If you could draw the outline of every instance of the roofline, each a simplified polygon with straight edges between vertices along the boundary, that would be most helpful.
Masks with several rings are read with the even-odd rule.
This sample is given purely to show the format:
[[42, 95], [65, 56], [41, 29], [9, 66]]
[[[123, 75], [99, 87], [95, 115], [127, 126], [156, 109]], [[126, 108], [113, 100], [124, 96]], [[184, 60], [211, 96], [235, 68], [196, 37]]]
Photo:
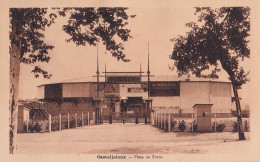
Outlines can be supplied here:
[[[181, 80], [178, 80], [174, 81], [150, 81], [151, 82], [208, 82], [223, 83], [230, 83], [231, 85], [231, 82], [225, 81], [216, 81], [212, 80], [204, 81], [192, 81], [188, 80], [190, 81]], [[55, 83], [43, 84], [36, 86], [39, 87], [44, 86], [44, 85], [59, 84], [69, 84], [84, 83], [97, 83], [93, 81], [87, 81], [85, 82], [59, 82]], [[131, 84], [140, 84], [138, 83], [128, 83]], [[148, 81], [142, 81], [143, 83], [148, 82]], [[100, 81], [100, 83], [104, 83], [104, 81]], [[126, 83], [121, 83], [124, 84], [128, 84]]]

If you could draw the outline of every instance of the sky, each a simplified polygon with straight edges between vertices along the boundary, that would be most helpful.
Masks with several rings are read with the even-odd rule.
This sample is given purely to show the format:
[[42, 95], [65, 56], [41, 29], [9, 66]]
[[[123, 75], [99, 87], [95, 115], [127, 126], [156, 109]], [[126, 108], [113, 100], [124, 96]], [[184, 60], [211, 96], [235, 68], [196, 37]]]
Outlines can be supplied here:
[[[176, 70], [172, 71], [169, 70], [169, 65], [173, 65], [173, 60], [169, 59], [174, 44], [169, 40], [180, 35], [185, 35], [188, 30], [185, 26], [185, 23], [195, 21], [197, 17], [194, 14], [195, 8], [184, 5], [173, 7], [164, 6], [163, 8], [153, 5], [147, 7], [130, 7], [127, 13], [137, 15], [134, 19], [129, 20], [129, 25], [127, 26], [131, 31], [132, 38], [128, 41], [124, 43], [125, 47], [125, 52], [127, 56], [131, 61], [127, 63], [119, 61], [108, 52], [106, 53], [104, 46], [100, 43], [99, 46], [99, 54], [100, 72], [104, 71], [104, 66], [106, 62], [107, 71], [139, 71], [141, 63], [142, 71], [147, 72], [147, 65], [148, 43], [149, 41], [150, 65], [151, 75], [177, 75]], [[75, 78], [95, 76], [96, 68], [96, 58], [97, 48], [93, 46], [76, 46], [73, 42], [69, 43], [65, 42], [65, 39], [69, 36], [62, 30], [62, 25], [66, 23], [66, 18], [59, 18], [54, 25], [53, 25], [45, 31], [45, 41], [55, 46], [55, 49], [50, 52], [51, 61], [47, 64], [39, 65], [52, 74], [52, 79], [35, 78], [30, 72], [33, 66], [21, 64], [21, 74], [20, 83], [19, 98], [25, 99], [32, 98], [36, 98], [37, 94], [37, 86], [41, 84], [59, 82]], [[228, 80], [227, 74], [223, 70], [220, 74], [220, 80]], [[242, 95], [246, 92], [241, 91]]]

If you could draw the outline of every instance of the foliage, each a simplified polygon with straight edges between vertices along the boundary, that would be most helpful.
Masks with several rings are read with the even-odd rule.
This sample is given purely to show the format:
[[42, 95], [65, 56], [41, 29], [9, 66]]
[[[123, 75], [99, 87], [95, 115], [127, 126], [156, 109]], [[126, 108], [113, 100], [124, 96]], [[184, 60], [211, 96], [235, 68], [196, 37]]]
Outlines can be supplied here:
[[128, 24], [127, 19], [136, 17], [133, 15], [128, 16], [126, 12], [127, 8], [64, 8], [62, 13], [60, 10], [60, 15], [65, 16], [69, 13], [70, 15], [67, 24], [63, 26], [63, 30], [71, 37], [65, 41], [70, 42], [74, 42], [78, 46], [82, 45], [85, 46], [87, 42], [90, 45], [97, 45], [97, 43], [102, 42], [106, 46], [106, 50], [110, 52], [111, 54], [119, 60], [122, 60], [126, 62], [131, 60], [124, 58], [127, 56], [124, 52], [124, 45], [116, 41], [120, 40], [124, 42], [131, 38], [130, 31], [129, 29], [125, 28]]
[[242, 123], [241, 108], [237, 90], [241, 88], [242, 85], [249, 81], [248, 76], [249, 72], [246, 72], [239, 62], [244, 61], [245, 58], [250, 58], [250, 51], [248, 46], [249, 40], [248, 40], [250, 29], [250, 22], [249, 20], [250, 8], [246, 7], [225, 7], [213, 9], [208, 7], [196, 8], [195, 15], [198, 14], [198, 23], [192, 22], [188, 23], [185, 25], [191, 29], [186, 36], [180, 36], [177, 38], [172, 39], [174, 46], [172, 53], [169, 58], [174, 60], [174, 64], [177, 68], [178, 75], [181, 76], [184, 74], [192, 73], [197, 77], [211, 78], [215, 79], [219, 78], [218, 73], [221, 69], [221, 68], [226, 71], [232, 84], [236, 104], [239, 138], [241, 140], [245, 140]]
[[44, 30], [56, 21], [54, 20], [59, 16], [68, 16], [69, 19], [62, 29], [66, 33], [71, 37], [66, 40], [68, 42], [73, 41], [77, 46], [81, 45], [85, 46], [86, 44], [95, 45], [101, 41], [106, 46], [106, 50], [119, 60], [128, 61], [124, 52], [124, 44], [117, 41], [121, 40], [124, 42], [131, 38], [130, 30], [126, 28], [129, 18], [134, 18], [135, 15], [128, 16], [126, 12], [127, 8], [66, 8], [62, 9], [56, 8], [51, 11], [46, 8], [11, 8], [10, 11], [10, 42], [21, 48], [19, 52], [20, 62], [33, 65], [35, 68], [31, 71], [37, 79], [41, 73], [44, 78], [51, 78], [50, 74], [39, 66], [34, 64], [38, 62], [44, 62], [48, 63], [50, 59], [49, 51], [54, 49], [54, 46], [49, 44], [44, 41]]
[[182, 132], [186, 129], [186, 125], [184, 120], [180, 121], [182, 122], [179, 121], [178, 125], [178, 129]]
[[[32, 133], [35, 132], [40, 132], [42, 130], [41, 125], [37, 122], [35, 123], [29, 123], [28, 126], [28, 131]], [[25, 133], [26, 131], [26, 124], [25, 126]]]
[[[197, 77], [218, 78], [217, 74], [220, 70], [219, 63], [228, 74], [232, 84], [239, 88], [248, 81], [248, 73], [240, 66], [239, 61], [242, 61], [246, 58], [250, 58], [250, 51], [248, 47], [248, 38], [250, 29], [249, 16], [249, 8], [245, 7], [224, 7], [215, 9], [207, 8], [196, 8], [195, 14], [198, 14], [198, 23], [192, 22], [186, 24], [187, 27], [191, 28], [186, 37], [182, 36], [171, 40], [175, 42], [172, 54], [170, 58], [174, 60], [174, 64], [177, 68], [178, 74], [181, 75], [191, 72]], [[211, 71], [210, 73], [204, 74], [205, 71]]]
[[[20, 62], [27, 64], [34, 64], [37, 62], [49, 62], [50, 58], [49, 54], [49, 50], [53, 50], [54, 46], [47, 44], [44, 40], [44, 32], [46, 27], [51, 25], [56, 17], [55, 15], [49, 15], [49, 17], [46, 17], [47, 12], [47, 8], [10, 8], [10, 21], [11, 27], [10, 35], [11, 51], [13, 48], [13, 44], [20, 48], [18, 55], [20, 59]], [[34, 73], [35, 77], [39, 77], [39, 74], [42, 74], [44, 78], [51, 78], [47, 71], [43, 70], [40, 66], [36, 65], [32, 71]]]
[[221, 124], [217, 124], [216, 129], [217, 132], [223, 132], [225, 127], [225, 124], [223, 123]]

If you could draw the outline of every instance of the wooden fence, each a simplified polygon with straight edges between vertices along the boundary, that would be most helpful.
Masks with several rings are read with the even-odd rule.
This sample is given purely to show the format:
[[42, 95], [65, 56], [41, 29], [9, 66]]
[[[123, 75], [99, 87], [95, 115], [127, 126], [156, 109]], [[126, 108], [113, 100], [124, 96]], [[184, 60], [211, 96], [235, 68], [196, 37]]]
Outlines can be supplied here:
[[[184, 117], [176, 116], [176, 114], [172, 113], [168, 113], [158, 112], [154, 111], [156, 112], [151, 112], [151, 124], [156, 127], [165, 131], [172, 132], [182, 131], [179, 128], [178, 128], [180, 123], [182, 123], [185, 125], [185, 129], [183, 131], [188, 132], [192, 132], [196, 131], [196, 126], [194, 120], [194, 115], [193, 113], [188, 116], [192, 116], [190, 117], [186, 118]], [[233, 126], [236, 121], [236, 119], [235, 117], [229, 118], [217, 118], [217, 113], [213, 113], [212, 115], [211, 122], [212, 129], [210, 130], [213, 132], [217, 132], [217, 126], [221, 124], [224, 124], [225, 126], [223, 130], [225, 132], [230, 132], [234, 131], [234, 126]], [[250, 122], [249, 118], [243, 118], [243, 126], [245, 131], [250, 131]]]

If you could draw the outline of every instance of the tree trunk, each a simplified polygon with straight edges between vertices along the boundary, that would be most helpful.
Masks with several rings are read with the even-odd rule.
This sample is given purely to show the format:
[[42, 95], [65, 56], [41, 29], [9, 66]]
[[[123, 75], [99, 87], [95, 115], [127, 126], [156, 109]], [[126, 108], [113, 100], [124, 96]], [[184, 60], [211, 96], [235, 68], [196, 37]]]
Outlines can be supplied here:
[[17, 35], [16, 30], [19, 26], [19, 24], [17, 21], [13, 21], [12, 26], [11, 39], [14, 41], [11, 41], [10, 52], [10, 59], [9, 84], [10, 91], [9, 106], [9, 112], [10, 110], [9, 119], [9, 154], [13, 154], [16, 149], [16, 137], [17, 131], [18, 111], [18, 96], [19, 84], [20, 64], [20, 60], [21, 44], [19, 35]]
[[243, 128], [242, 123], [241, 108], [239, 99], [237, 90], [236, 86], [232, 84], [234, 96], [236, 104], [237, 119], [238, 129], [239, 140], [246, 140], [244, 133], [244, 132]]

